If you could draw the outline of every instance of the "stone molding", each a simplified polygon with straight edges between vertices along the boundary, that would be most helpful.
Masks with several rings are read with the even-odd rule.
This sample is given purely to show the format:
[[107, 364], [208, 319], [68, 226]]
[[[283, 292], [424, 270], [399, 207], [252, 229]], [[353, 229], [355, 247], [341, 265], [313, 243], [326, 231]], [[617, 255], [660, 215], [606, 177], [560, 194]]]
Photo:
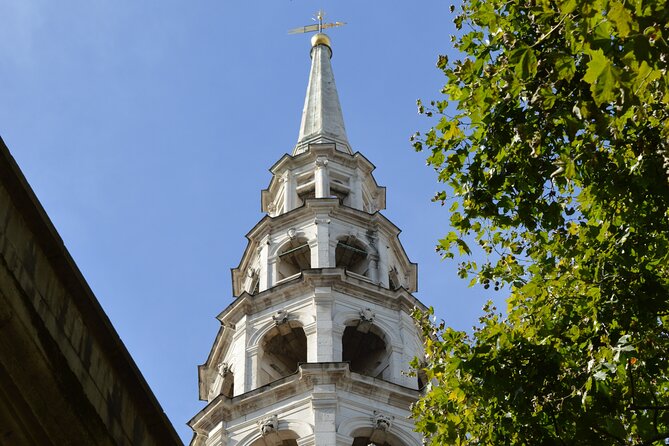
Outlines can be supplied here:
[[403, 411], [409, 416], [409, 406], [421, 396], [421, 391], [412, 389], [380, 379], [366, 376], [349, 371], [348, 363], [309, 363], [301, 364], [297, 372], [273, 382], [271, 387], [262, 387], [231, 398], [220, 395], [210, 402], [192, 419], [187, 423], [194, 429], [206, 424], [211, 425], [236, 419], [250, 415], [260, 407], [269, 407], [276, 403], [298, 395], [303, 395], [309, 399], [315, 385], [336, 384], [338, 399], [346, 394], [356, 395], [368, 399], [371, 405], [387, 405]]

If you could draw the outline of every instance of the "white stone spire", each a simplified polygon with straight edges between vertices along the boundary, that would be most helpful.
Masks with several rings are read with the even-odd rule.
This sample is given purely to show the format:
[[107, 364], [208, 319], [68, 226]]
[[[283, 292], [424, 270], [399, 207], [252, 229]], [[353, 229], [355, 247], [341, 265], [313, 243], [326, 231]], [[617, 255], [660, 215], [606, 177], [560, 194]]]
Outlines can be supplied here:
[[248, 243], [238, 266], [232, 270], [234, 301], [217, 316], [221, 325], [207, 360], [198, 368], [200, 397], [208, 403], [189, 423], [196, 434], [190, 446], [280, 446], [391, 445], [416, 446], [422, 443], [409, 416], [411, 404], [417, 400], [427, 380], [404, 373], [414, 357], [423, 358], [421, 335], [411, 316], [410, 308], [426, 309], [411, 293], [417, 289], [417, 270], [399, 241], [400, 229], [379, 212], [385, 208], [385, 188], [378, 185], [372, 174], [375, 166], [361, 154], [350, 151], [330, 61], [332, 53], [328, 37], [319, 31], [342, 23], [324, 24], [319, 11], [317, 24], [289, 31], [295, 33], [318, 31], [312, 40], [312, 66], [298, 141], [292, 155], [284, 155], [271, 167], [272, 179], [262, 194], [262, 210], [267, 213], [246, 235]]
[[346, 133], [342, 112], [330, 60], [332, 53], [329, 38], [321, 32], [312, 37], [312, 45], [311, 54], [312, 62], [298, 139], [293, 155], [306, 151], [309, 143], [335, 143], [338, 150], [352, 154]]

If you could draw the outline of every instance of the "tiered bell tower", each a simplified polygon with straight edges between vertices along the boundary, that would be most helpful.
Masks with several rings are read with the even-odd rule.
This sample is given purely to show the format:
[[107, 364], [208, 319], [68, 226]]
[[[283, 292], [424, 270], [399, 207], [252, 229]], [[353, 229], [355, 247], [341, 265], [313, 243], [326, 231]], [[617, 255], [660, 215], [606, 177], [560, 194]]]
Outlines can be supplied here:
[[400, 230], [379, 212], [385, 208], [385, 190], [372, 178], [373, 165], [360, 152], [353, 153], [349, 145], [330, 61], [332, 53], [329, 37], [319, 32], [312, 39], [310, 75], [297, 145], [290, 156], [286, 154], [271, 168], [272, 178], [267, 189], [262, 191], [262, 209], [266, 214], [247, 235], [248, 245], [237, 268], [232, 271], [234, 301], [217, 316], [222, 324], [206, 362], [199, 367], [199, 397], [209, 403], [189, 423], [195, 433], [191, 445], [287, 446], [292, 445], [345, 446], [417, 446], [422, 443], [409, 418], [409, 405], [419, 397], [420, 380], [407, 375], [412, 358], [423, 355], [420, 336], [409, 313], [413, 307], [423, 305], [412, 296], [417, 284], [417, 266], [409, 260], [398, 238]]

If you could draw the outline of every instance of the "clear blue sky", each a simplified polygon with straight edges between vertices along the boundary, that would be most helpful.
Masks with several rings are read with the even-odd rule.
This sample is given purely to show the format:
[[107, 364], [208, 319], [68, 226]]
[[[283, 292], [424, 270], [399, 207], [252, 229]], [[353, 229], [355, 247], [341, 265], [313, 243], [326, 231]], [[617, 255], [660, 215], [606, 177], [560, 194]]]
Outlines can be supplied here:
[[295, 145], [310, 63], [308, 35], [287, 35], [287, 29], [310, 24], [315, 10], [326, 9], [328, 20], [349, 22], [345, 27], [330, 31], [334, 50], [333, 65], [350, 143], [376, 165], [377, 183], [387, 186], [387, 216], [403, 231], [401, 238], [411, 259], [419, 264], [419, 298], [455, 328], [471, 329], [487, 296], [456, 277], [455, 262], [442, 262], [434, 250], [436, 240], [447, 231], [448, 211], [429, 200], [439, 188], [432, 171], [425, 166], [423, 154], [415, 154], [408, 140], [413, 131], [427, 129], [431, 121], [417, 114], [414, 100], [436, 98], [444, 79], [435, 66], [438, 53], [451, 53], [449, 35], [454, 32], [448, 2], [433, 0], [415, 2], [274, 0], [270, 1], [156, 0], [0, 0], [0, 132], [128, 349], [185, 442], [192, 436], [185, 423], [205, 405], [197, 397], [197, 365], [205, 361], [219, 326], [215, 316], [231, 302], [230, 268], [237, 266], [245, 245], [245, 235], [260, 218], [260, 191], [270, 180], [268, 168]]

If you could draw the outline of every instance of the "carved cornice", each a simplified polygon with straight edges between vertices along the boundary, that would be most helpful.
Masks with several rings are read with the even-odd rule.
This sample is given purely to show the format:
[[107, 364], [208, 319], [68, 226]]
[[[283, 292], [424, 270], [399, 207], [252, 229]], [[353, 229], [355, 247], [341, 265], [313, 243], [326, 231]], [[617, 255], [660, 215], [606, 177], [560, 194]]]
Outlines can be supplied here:
[[348, 363], [306, 363], [300, 365], [298, 371], [294, 374], [275, 381], [271, 384], [231, 398], [220, 395], [213, 400], [187, 423], [194, 429], [200, 429], [204, 426], [214, 426], [218, 423], [245, 417], [254, 412], [260, 407], [264, 407], [271, 412], [273, 405], [299, 395], [305, 395], [305, 401], [311, 401], [308, 397], [314, 389], [314, 385], [335, 384], [337, 390], [336, 395], [337, 399], [347, 398], [347, 394], [362, 396], [369, 399], [371, 405], [389, 405], [410, 415], [409, 406], [421, 396], [419, 391], [386, 381], [350, 372]]
[[394, 309], [399, 309], [409, 314], [415, 306], [424, 310], [425, 306], [408, 291], [401, 287], [393, 290], [359, 278], [342, 268], [318, 268], [304, 270], [293, 279], [253, 295], [244, 292], [216, 317], [220, 320], [232, 323], [245, 315], [253, 314], [270, 306], [279, 305], [284, 302], [303, 296], [308, 297], [313, 294], [313, 290], [317, 287], [330, 287], [334, 290], [362, 300]]

